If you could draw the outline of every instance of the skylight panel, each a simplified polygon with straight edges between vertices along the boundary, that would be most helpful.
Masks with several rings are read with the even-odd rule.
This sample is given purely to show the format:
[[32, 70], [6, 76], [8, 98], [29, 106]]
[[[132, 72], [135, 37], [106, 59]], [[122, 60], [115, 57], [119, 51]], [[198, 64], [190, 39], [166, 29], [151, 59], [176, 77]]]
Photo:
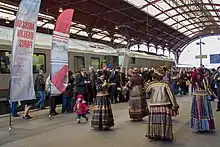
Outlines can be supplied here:
[[188, 30], [189, 29], [187, 29], [184, 27], [178, 30], [178, 31], [182, 33]]
[[84, 31], [81, 31], [76, 34], [78, 35], [88, 37], [88, 33]]
[[45, 28], [52, 29], [53, 30], [55, 25], [50, 23], [48, 23], [43, 26]]
[[102, 38], [102, 40], [109, 41], [111, 41], [111, 38], [110, 38], [106, 36], [107, 37]]
[[127, 43], [127, 41], [124, 41], [120, 43], [126, 45]]
[[163, 13], [163, 14], [160, 15], [156, 17], [158, 19], [162, 21], [163, 20], [169, 17], [167, 15]]
[[144, 10], [147, 14], [148, 13], [153, 16], [154, 16], [158, 14], [162, 12], [153, 6], [151, 5], [149, 5], [149, 6], [143, 9], [143, 12]]
[[187, 20], [180, 23], [183, 24], [185, 26], [190, 24], [192, 23]]
[[216, 13], [213, 11], [208, 11], [210, 12], [212, 16], [216, 16]]
[[121, 39], [116, 39], [115, 38], [114, 43], [120, 43], [124, 41]]
[[188, 36], [188, 35], [192, 33], [193, 32], [187, 31], [189, 32], [185, 32], [184, 35]]
[[170, 26], [175, 23], [177, 22], [175, 21], [171, 18], [167, 20], [163, 23], [165, 23]]
[[10, 20], [11, 21], [15, 19], [16, 17], [16, 16], [9, 14], [5, 14], [7, 13], [0, 12], [0, 18], [7, 20]]
[[124, 0], [126, 1], [136, 6], [136, 7], [140, 7], [148, 3], [144, 0]]
[[219, 18], [215, 17], [212, 17], [217, 21], [219, 21]]
[[105, 35], [98, 33], [99, 34], [95, 34], [94, 33], [93, 38], [100, 39], [104, 37], [105, 37]]
[[37, 25], [38, 27], [43, 25], [45, 23], [41, 21], [37, 21]]
[[155, 4], [160, 7], [162, 10], [166, 10], [171, 8], [167, 3], [163, 1], [160, 1]]
[[170, 10], [172, 11], [168, 11], [167, 13], [172, 16], [179, 14], [175, 11], [177, 10]]

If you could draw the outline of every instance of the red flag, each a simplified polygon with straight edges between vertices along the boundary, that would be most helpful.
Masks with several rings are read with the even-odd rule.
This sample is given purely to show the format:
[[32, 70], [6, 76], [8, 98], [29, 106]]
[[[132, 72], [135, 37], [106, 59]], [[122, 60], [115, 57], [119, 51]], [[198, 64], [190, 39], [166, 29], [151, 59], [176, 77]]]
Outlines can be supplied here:
[[69, 36], [71, 25], [73, 15], [74, 11], [73, 9], [67, 9], [61, 13], [58, 18], [56, 22], [55, 28], [53, 34], [52, 42], [51, 59], [51, 81], [52, 83], [60, 93], [63, 93], [65, 90], [66, 89], [65, 80], [67, 78], [68, 72], [68, 44]]
[[68, 72], [68, 66], [66, 65], [64, 65], [53, 77], [51, 80], [51, 82], [52, 82], [54, 86], [56, 86], [57, 89], [62, 93], [65, 91], [66, 87], [64, 84], [64, 79]]

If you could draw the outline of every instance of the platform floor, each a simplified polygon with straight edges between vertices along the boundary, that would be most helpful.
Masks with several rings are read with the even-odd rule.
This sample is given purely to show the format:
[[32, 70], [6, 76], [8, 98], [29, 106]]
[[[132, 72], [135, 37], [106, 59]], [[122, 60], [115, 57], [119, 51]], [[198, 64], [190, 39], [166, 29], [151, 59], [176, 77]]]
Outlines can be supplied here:
[[[13, 119], [13, 129], [11, 133], [8, 132], [8, 117], [0, 118], [0, 146], [5, 147], [163, 147], [220, 147], [220, 112], [218, 113], [214, 111], [214, 113], [216, 124], [216, 133], [193, 133], [188, 126], [189, 115], [191, 102], [191, 96], [184, 97], [179, 97], [178, 101], [180, 105], [180, 115], [174, 118], [174, 134], [175, 138], [174, 142], [170, 142], [152, 141], [145, 138], [146, 128], [147, 128], [146, 124], [147, 116], [143, 122], [135, 122], [131, 121], [128, 117], [128, 104], [124, 103], [112, 105], [115, 121], [115, 127], [112, 128], [112, 130], [103, 132], [93, 130], [90, 126], [90, 122], [86, 123], [77, 124], [74, 114], [61, 114], [55, 117], [51, 120], [49, 120], [48, 115], [48, 110], [38, 111], [30, 113], [34, 118], [31, 120]], [[215, 108], [216, 102], [213, 102], [213, 108]], [[91, 115], [88, 116], [91, 118]]]

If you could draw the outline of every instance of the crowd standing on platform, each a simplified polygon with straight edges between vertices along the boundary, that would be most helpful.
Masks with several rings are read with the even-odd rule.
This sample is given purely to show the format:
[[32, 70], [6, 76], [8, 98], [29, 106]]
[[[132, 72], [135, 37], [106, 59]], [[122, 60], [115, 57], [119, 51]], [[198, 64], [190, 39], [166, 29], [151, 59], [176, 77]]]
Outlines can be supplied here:
[[[190, 69], [178, 68], [167, 69], [166, 67], [154, 68], [149, 69], [143, 67], [139, 69], [137, 68], [130, 69], [120, 68], [112, 69], [105, 67], [96, 71], [91, 65], [87, 73], [85, 67], [75, 74], [71, 71], [68, 72], [68, 77], [69, 81], [66, 90], [62, 95], [62, 113], [71, 113], [75, 112], [77, 115], [77, 122], [80, 123], [82, 117], [88, 121], [89, 105], [93, 105], [94, 106], [91, 123], [91, 127], [103, 130], [107, 130], [114, 126], [114, 119], [111, 105], [122, 102], [129, 102], [128, 107], [128, 113], [131, 119], [141, 121], [144, 117], [148, 116], [148, 129], [146, 137], [153, 139], [173, 140], [172, 125], [172, 118], [179, 114], [179, 106], [176, 99], [176, 95], [192, 95], [191, 120], [190, 127], [195, 131], [213, 131], [215, 127], [214, 119], [212, 110], [211, 101], [218, 100], [216, 111], [220, 111], [220, 68], [210, 70], [203, 67]], [[46, 81], [42, 71], [40, 71], [35, 82], [35, 89], [39, 99], [35, 105], [39, 110], [44, 109], [45, 93], [49, 93], [50, 97], [50, 115], [57, 115], [56, 106], [56, 101], [61, 94], [50, 94], [52, 84], [49, 76]], [[31, 117], [28, 113], [30, 109], [30, 105], [27, 101], [23, 118], [30, 119]], [[16, 111], [16, 108], [19, 102], [13, 102], [11, 106], [12, 110], [12, 115], [15, 117], [19, 116]]]

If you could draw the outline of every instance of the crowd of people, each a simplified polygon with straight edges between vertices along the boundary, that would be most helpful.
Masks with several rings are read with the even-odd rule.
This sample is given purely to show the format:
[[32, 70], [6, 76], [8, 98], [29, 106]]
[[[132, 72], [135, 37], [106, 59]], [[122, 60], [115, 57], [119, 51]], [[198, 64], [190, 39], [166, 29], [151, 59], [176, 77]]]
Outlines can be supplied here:
[[[111, 105], [122, 102], [129, 102], [129, 108], [128, 112], [131, 119], [141, 121], [144, 117], [148, 116], [148, 130], [146, 137], [153, 139], [173, 140], [172, 125], [172, 118], [179, 114], [179, 106], [176, 99], [176, 95], [193, 95], [191, 111], [191, 121], [190, 126], [195, 131], [213, 131], [215, 127], [211, 104], [211, 101], [218, 100], [217, 108], [216, 111], [220, 111], [220, 67], [216, 70], [214, 69], [210, 70], [203, 67], [190, 69], [168, 69], [165, 67], [161, 67], [157, 69], [152, 68], [150, 69], [146, 68], [122, 69], [119, 67], [115, 69], [104, 68], [97, 71], [94, 70], [93, 67], [89, 67], [89, 73], [83, 68], [75, 74], [71, 71], [69, 71], [68, 76], [69, 81], [66, 90], [62, 95], [62, 113], [69, 113], [76, 112], [77, 116], [77, 122], [80, 123], [82, 117], [88, 120], [87, 114], [90, 113], [88, 105], [93, 104], [94, 107], [91, 122], [91, 127], [103, 130], [108, 129], [114, 125], [114, 119]], [[40, 109], [44, 109], [45, 91], [49, 94], [51, 85], [50, 78], [45, 79], [41, 70], [35, 81], [35, 88], [39, 98], [35, 106]], [[50, 99], [50, 115], [57, 115], [56, 108], [56, 100], [59, 95], [52, 95]], [[32, 118], [28, 114], [30, 107], [26, 106], [23, 118], [28, 119]], [[13, 116], [18, 116], [16, 112], [12, 111]]]

